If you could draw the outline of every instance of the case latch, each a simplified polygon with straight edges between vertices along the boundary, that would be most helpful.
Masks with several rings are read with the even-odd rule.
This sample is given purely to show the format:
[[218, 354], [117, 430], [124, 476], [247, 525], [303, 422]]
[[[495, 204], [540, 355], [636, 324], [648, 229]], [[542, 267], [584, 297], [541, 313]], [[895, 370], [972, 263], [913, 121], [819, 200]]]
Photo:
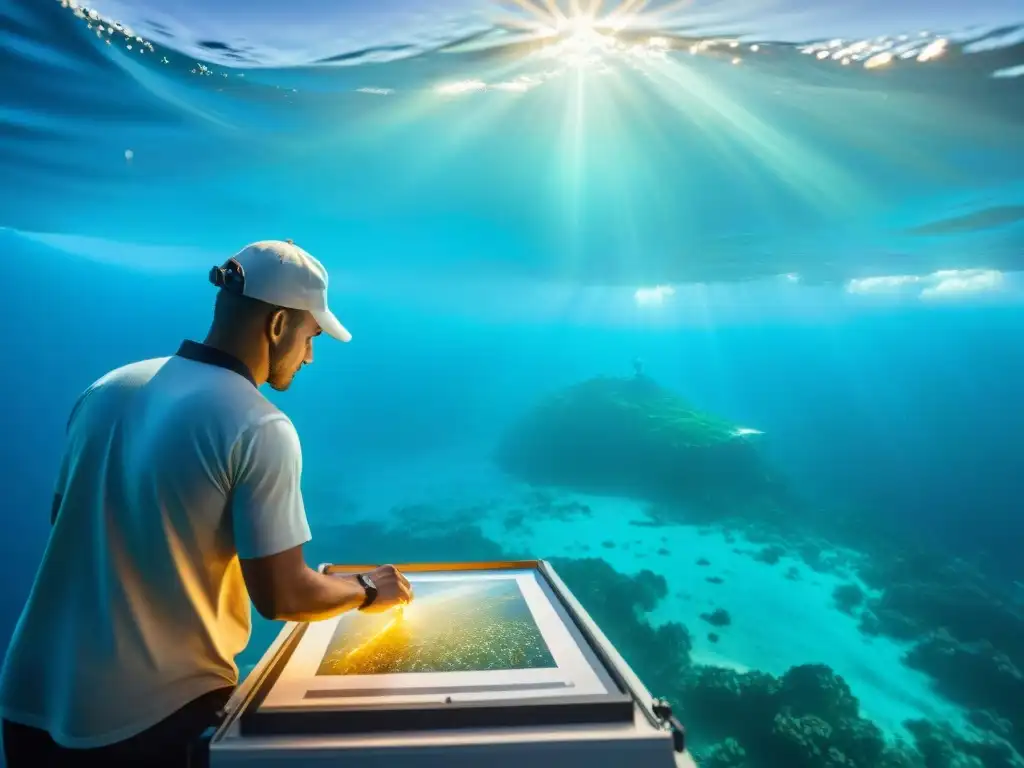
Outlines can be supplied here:
[[667, 700], [655, 698], [652, 702], [652, 709], [653, 713], [663, 727], [667, 727], [672, 732], [674, 748], [676, 752], [681, 753], [685, 751], [685, 728], [674, 715], [670, 705]]

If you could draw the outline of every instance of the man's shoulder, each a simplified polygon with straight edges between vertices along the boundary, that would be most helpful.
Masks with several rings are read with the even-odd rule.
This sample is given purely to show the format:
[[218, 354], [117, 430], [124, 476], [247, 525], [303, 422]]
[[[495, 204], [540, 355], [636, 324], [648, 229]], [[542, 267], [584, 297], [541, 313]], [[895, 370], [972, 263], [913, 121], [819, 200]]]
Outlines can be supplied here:
[[192, 418], [217, 421], [240, 436], [260, 434], [288, 442], [297, 439], [297, 433], [290, 418], [248, 381], [234, 372], [217, 366], [208, 365], [177, 356], [167, 356], [133, 362], [113, 369], [95, 381], [82, 395], [81, 401], [91, 392], [99, 391], [108, 393], [102, 399], [131, 397], [130, 391], [146, 389], [148, 401], [174, 402]]
[[142, 385], [151, 380], [171, 358], [165, 356], [132, 362], [118, 367], [111, 370], [99, 378], [91, 385], [90, 389], [113, 387], [134, 387]]
[[96, 379], [79, 394], [72, 408], [68, 421], [69, 429], [78, 414], [97, 402], [108, 404], [130, 397], [132, 392], [139, 389], [152, 379], [169, 358], [164, 357], [143, 360], [127, 364], [111, 370]]
[[146, 402], [161, 402], [165, 407], [174, 404], [191, 416], [200, 419], [216, 419], [224, 423], [233, 423], [239, 428], [251, 426], [268, 419], [287, 418], [279, 409], [245, 378], [232, 371], [194, 361], [178, 356], [168, 356], [132, 362], [111, 370], [89, 386], [80, 399], [85, 399], [91, 392], [104, 393], [102, 399], [133, 397], [144, 390]]

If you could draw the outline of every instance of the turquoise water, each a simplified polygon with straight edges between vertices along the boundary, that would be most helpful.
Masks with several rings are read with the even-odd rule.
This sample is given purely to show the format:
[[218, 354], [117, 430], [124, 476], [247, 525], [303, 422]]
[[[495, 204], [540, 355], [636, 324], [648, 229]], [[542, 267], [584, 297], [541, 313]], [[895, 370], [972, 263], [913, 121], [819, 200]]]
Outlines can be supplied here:
[[[332, 306], [355, 337], [349, 346], [322, 342], [290, 391], [268, 395], [293, 418], [304, 444], [304, 491], [314, 536], [308, 562], [482, 559], [500, 556], [548, 557], [652, 691], [675, 701], [699, 762], [712, 766], [835, 765], [906, 765], [930, 768], [1017, 765], [1024, 747], [1024, 572], [1020, 569], [1024, 360], [1024, 33], [1019, 3], [990, 0], [959, 7], [863, 0], [827, 10], [788, 2], [601, 5], [438, 3], [322, 7], [311, 0], [280, 4], [110, 3], [95, 11], [56, 1], [0, 2], [0, 279], [5, 299], [0, 457], [4, 522], [0, 634], [8, 640], [47, 538], [50, 496], [67, 414], [78, 392], [111, 367], [172, 352], [183, 337], [202, 338], [211, 314], [207, 270], [253, 240], [292, 237], [331, 269]], [[259, 621], [241, 667], [254, 664], [278, 627]], [[584, 401], [576, 384], [616, 376], [614, 397]], [[667, 392], [661, 401], [636, 384], [637, 369]], [[536, 410], [560, 392], [572, 413]]]

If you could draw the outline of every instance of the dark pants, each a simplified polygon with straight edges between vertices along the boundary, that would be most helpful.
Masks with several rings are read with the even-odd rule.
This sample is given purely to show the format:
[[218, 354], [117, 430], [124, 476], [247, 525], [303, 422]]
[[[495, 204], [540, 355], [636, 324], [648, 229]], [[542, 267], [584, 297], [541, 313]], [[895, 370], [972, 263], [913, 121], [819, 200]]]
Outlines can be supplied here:
[[224, 688], [207, 694], [191, 702], [155, 725], [131, 738], [107, 746], [85, 749], [71, 749], [58, 745], [45, 731], [4, 720], [2, 725], [3, 747], [7, 768], [79, 768], [104, 766], [102, 768], [187, 768], [204, 764], [196, 748], [197, 739], [209, 726], [217, 724], [219, 713], [234, 689]]

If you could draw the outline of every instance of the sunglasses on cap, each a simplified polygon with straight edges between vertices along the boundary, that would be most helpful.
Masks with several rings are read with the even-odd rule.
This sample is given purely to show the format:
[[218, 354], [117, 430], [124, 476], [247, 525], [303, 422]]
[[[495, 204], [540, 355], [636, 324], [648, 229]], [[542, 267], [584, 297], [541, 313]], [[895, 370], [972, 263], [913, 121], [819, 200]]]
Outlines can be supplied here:
[[236, 259], [231, 258], [222, 266], [210, 268], [209, 279], [212, 284], [218, 287], [240, 295], [244, 294], [245, 276], [243, 267]]

